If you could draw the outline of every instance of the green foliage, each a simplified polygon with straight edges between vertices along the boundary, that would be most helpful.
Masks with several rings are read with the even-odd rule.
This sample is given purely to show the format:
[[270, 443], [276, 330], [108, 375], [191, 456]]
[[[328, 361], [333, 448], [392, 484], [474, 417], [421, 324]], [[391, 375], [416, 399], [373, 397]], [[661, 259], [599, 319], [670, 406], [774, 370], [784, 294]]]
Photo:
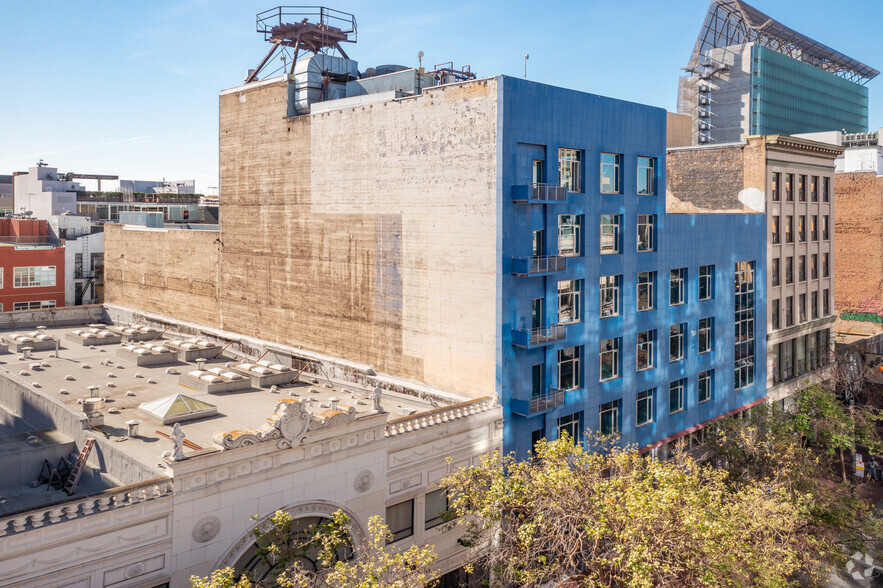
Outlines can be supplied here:
[[876, 424], [883, 420], [883, 414], [871, 407], [862, 405], [850, 407], [839, 400], [834, 392], [822, 384], [813, 384], [798, 391], [795, 398], [799, 416], [796, 421], [800, 431], [807, 436], [810, 441], [832, 454], [841, 450], [853, 450], [856, 444], [866, 445], [874, 454], [883, 451], [883, 444], [876, 430]]
[[[393, 536], [381, 517], [373, 516], [368, 522], [368, 534], [355, 557], [344, 562], [340, 555], [350, 553], [351, 541], [350, 521], [346, 514], [339, 510], [326, 519], [302, 532], [296, 525], [297, 521], [284, 511], [278, 511], [271, 517], [269, 528], [255, 529], [257, 556], [280, 570], [274, 581], [282, 588], [316, 588], [328, 586], [336, 588], [415, 588], [432, 585], [434, 574], [433, 566], [437, 558], [433, 548], [413, 546], [401, 552], [388, 545]], [[245, 577], [237, 581], [233, 569], [228, 568], [214, 571], [209, 578], [191, 577], [191, 588], [251, 588], [252, 584]], [[306, 570], [298, 564], [298, 558], [310, 552], [318, 554], [318, 561], [323, 568], [317, 571]]]
[[489, 571], [490, 586], [514, 585], [532, 587], [580, 574], [574, 585], [627, 587], [676, 586], [789, 586], [798, 572], [816, 580], [824, 575], [831, 545], [820, 544], [806, 532], [812, 497], [775, 480], [732, 485], [727, 471], [701, 465], [685, 454], [665, 463], [646, 459], [631, 449], [607, 445], [606, 451], [590, 451], [565, 439], [539, 443], [533, 460], [517, 462], [511, 457], [488, 456], [477, 467], [457, 469], [442, 482], [454, 496], [453, 507], [461, 517], [451, 525], [462, 526], [478, 563]]

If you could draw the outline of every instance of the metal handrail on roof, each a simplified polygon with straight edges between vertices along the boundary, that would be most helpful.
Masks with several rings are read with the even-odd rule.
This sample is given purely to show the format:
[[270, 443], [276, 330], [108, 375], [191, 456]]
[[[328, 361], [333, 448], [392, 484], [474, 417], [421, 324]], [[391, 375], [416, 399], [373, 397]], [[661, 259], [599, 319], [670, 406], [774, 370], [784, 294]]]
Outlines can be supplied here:
[[685, 70], [698, 74], [704, 68], [703, 57], [708, 50], [733, 45], [753, 42], [853, 82], [864, 84], [878, 75], [879, 71], [865, 64], [814, 40], [784, 25], [741, 0], [712, 0], [697, 41]]

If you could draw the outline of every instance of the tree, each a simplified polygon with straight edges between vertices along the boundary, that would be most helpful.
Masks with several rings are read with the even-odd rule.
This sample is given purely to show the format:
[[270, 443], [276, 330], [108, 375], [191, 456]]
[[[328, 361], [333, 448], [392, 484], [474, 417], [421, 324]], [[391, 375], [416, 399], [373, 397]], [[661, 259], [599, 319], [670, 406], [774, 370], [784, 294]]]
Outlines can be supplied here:
[[[388, 547], [392, 535], [380, 516], [372, 516], [368, 523], [368, 534], [354, 558], [345, 558], [351, 549], [348, 515], [340, 511], [333, 513], [331, 518], [310, 526], [306, 533], [296, 532], [291, 516], [283, 511], [277, 511], [271, 519], [271, 527], [266, 530], [256, 530], [257, 556], [279, 571], [274, 580], [275, 584], [283, 588], [316, 588], [326, 586], [337, 588], [414, 588], [433, 585], [434, 581], [434, 564], [437, 557], [432, 547], [413, 547], [401, 552]], [[208, 578], [191, 577], [191, 588], [252, 588], [252, 582], [245, 577], [237, 579], [234, 569], [215, 570]], [[297, 560], [310, 551], [317, 551], [320, 569], [314, 571], [305, 569]]]
[[[855, 407], [852, 401], [848, 406], [839, 400], [834, 392], [822, 384], [813, 384], [798, 390], [796, 397], [798, 429], [813, 443], [832, 455], [839, 454], [843, 482], [847, 481], [847, 470], [845, 452], [853, 453], [857, 444], [866, 445], [871, 452], [878, 453], [883, 451], [883, 444], [876, 429], [877, 422], [883, 420], [883, 415], [875, 408], [868, 406]], [[853, 399], [852, 385], [847, 389], [848, 399]]]
[[806, 497], [806, 533], [821, 545], [841, 545], [846, 549], [830, 551], [829, 558], [837, 566], [844, 563], [846, 553], [861, 552], [879, 552], [879, 543], [883, 533], [883, 521], [875, 515], [872, 505], [855, 497], [845, 486], [837, 484], [826, 460], [821, 460], [818, 452], [804, 442], [804, 432], [810, 419], [806, 414], [785, 412], [775, 404], [764, 404], [753, 407], [744, 417], [726, 419], [716, 424], [706, 437], [705, 450], [710, 461], [724, 468], [729, 485], [762, 484], [772, 480], [787, 490], [792, 497]]
[[791, 491], [774, 478], [761, 483], [728, 484], [728, 472], [700, 464], [684, 453], [665, 463], [644, 458], [633, 449], [618, 447], [608, 439], [591, 439], [587, 448], [566, 438], [538, 443], [532, 460], [518, 462], [512, 457], [487, 456], [477, 467], [456, 469], [442, 483], [453, 496], [452, 507], [460, 517], [450, 524], [464, 527], [463, 542], [472, 547], [476, 565], [487, 570], [490, 585], [535, 587], [569, 578], [568, 585], [627, 587], [674, 586], [787, 586], [798, 572], [815, 581], [823, 577], [835, 546], [817, 541], [807, 533], [809, 498]]

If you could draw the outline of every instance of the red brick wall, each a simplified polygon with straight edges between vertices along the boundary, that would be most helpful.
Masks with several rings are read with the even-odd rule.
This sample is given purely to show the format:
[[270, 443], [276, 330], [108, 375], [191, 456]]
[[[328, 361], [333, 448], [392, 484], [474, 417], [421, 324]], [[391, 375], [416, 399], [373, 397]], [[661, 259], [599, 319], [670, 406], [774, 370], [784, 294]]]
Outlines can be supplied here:
[[[57, 307], [64, 306], [65, 300], [64, 288], [65, 264], [63, 247], [44, 249], [29, 247], [18, 247], [0, 244], [0, 273], [2, 273], [2, 287], [0, 287], [0, 303], [3, 311], [12, 311], [16, 302], [54, 300]], [[56, 266], [56, 285], [49, 287], [14, 288], [13, 268], [25, 266]]]
[[837, 312], [870, 312], [883, 314], [883, 180], [872, 173], [845, 173], [834, 176], [834, 198], [836, 214], [834, 220], [834, 249], [835, 307]]

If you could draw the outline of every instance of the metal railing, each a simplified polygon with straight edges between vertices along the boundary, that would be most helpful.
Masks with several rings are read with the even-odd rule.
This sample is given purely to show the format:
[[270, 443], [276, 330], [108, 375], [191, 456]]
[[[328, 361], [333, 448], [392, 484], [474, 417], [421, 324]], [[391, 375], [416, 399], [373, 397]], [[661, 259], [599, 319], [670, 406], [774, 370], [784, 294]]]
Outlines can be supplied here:
[[512, 336], [513, 345], [526, 348], [530, 348], [544, 345], [564, 339], [566, 334], [565, 325], [561, 324], [552, 324], [547, 327], [542, 327], [527, 329], [513, 330]]
[[565, 187], [556, 184], [544, 183], [533, 183], [525, 185], [512, 185], [512, 201], [533, 203], [554, 202], [565, 202], [567, 197], [567, 191]]
[[547, 273], [564, 271], [566, 268], [566, 258], [562, 256], [541, 256], [543, 257], [512, 258], [511, 270], [513, 274], [520, 275], [538, 275]]
[[46, 235], [26, 236], [9, 235], [5, 236], [0, 236], [0, 243], [13, 244], [44, 245], [48, 245], [53, 244], [50, 236]]
[[509, 404], [513, 413], [523, 416], [532, 416], [564, 405], [565, 401], [565, 390], [557, 388], [549, 388], [540, 395], [532, 397], [530, 400], [524, 400], [513, 398]]

